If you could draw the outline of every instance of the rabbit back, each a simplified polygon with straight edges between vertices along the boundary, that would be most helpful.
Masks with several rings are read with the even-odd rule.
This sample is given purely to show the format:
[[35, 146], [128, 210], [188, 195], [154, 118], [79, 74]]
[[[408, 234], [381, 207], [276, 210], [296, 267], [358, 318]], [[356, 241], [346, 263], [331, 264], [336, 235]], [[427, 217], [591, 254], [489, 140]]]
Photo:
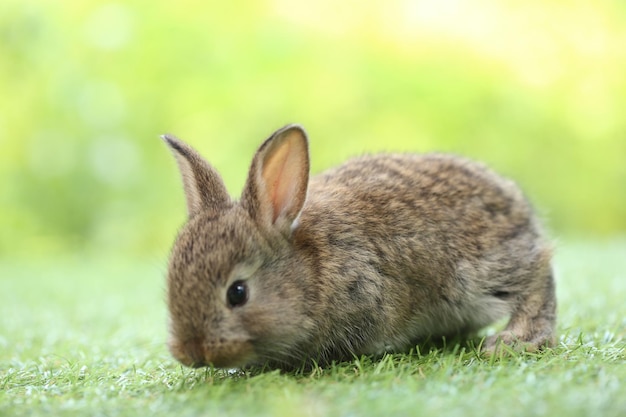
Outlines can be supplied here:
[[[322, 299], [321, 306], [332, 304], [337, 309], [329, 312], [334, 329], [357, 329], [363, 342], [362, 350], [369, 353], [395, 349], [427, 337], [448, 336], [473, 332], [515, 311], [517, 302], [536, 290], [533, 280], [548, 270], [551, 251], [529, 203], [515, 183], [498, 175], [483, 165], [460, 157], [443, 154], [410, 155], [409, 154], [363, 156], [311, 178], [308, 197], [294, 236], [294, 244], [306, 253], [316, 271], [312, 276], [323, 277], [318, 286]], [[340, 334], [330, 339], [354, 340], [348, 335]]]

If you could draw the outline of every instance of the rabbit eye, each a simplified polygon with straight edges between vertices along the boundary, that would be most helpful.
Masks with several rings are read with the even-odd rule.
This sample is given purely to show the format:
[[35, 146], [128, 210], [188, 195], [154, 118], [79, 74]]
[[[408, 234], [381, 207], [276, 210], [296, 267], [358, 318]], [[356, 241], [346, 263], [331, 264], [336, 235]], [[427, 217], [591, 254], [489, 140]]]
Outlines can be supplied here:
[[228, 288], [227, 293], [227, 301], [230, 307], [236, 307], [244, 305], [248, 299], [248, 289], [246, 283], [243, 281], [236, 281]]

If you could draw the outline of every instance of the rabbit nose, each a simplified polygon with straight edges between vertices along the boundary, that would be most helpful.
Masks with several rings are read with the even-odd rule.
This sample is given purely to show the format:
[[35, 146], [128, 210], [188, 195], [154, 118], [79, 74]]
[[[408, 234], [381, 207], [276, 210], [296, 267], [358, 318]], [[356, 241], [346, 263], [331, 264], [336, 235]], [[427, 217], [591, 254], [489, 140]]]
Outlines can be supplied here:
[[191, 366], [195, 368], [206, 366], [205, 356], [204, 343], [202, 339], [196, 338], [188, 341], [185, 347], [185, 351], [187, 355], [191, 361]]

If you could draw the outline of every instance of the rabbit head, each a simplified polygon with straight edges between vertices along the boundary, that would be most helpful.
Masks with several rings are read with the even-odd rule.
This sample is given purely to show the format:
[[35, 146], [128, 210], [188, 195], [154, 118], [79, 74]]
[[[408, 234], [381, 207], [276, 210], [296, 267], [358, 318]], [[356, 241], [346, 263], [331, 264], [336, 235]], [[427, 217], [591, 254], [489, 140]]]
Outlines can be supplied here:
[[231, 200], [220, 176], [194, 149], [172, 136], [162, 136], [177, 160], [183, 181], [188, 211], [188, 221], [180, 232], [172, 250], [169, 265], [167, 288], [170, 328], [169, 350], [184, 365], [199, 366], [210, 364], [219, 367], [234, 367], [266, 360], [306, 337], [308, 322], [304, 303], [300, 302], [304, 294], [298, 284], [303, 282], [294, 272], [303, 266], [295, 257], [290, 242], [291, 233], [306, 199], [309, 171], [308, 142], [304, 130], [295, 124], [278, 130], [260, 146], [253, 159], [240, 201]]

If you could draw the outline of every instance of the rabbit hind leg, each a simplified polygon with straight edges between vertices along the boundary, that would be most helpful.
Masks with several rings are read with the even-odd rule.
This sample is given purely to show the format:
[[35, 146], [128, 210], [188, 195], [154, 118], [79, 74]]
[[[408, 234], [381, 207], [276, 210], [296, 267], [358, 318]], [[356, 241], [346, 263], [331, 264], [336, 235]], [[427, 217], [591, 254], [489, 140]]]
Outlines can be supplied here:
[[508, 323], [505, 329], [501, 332], [485, 339], [482, 351], [488, 354], [494, 354], [505, 351], [502, 347], [502, 343], [515, 351], [528, 352], [534, 352], [546, 347], [554, 346], [555, 342], [556, 307], [555, 286], [552, 271], [548, 263], [541, 273], [536, 275], [528, 291], [520, 296]]

